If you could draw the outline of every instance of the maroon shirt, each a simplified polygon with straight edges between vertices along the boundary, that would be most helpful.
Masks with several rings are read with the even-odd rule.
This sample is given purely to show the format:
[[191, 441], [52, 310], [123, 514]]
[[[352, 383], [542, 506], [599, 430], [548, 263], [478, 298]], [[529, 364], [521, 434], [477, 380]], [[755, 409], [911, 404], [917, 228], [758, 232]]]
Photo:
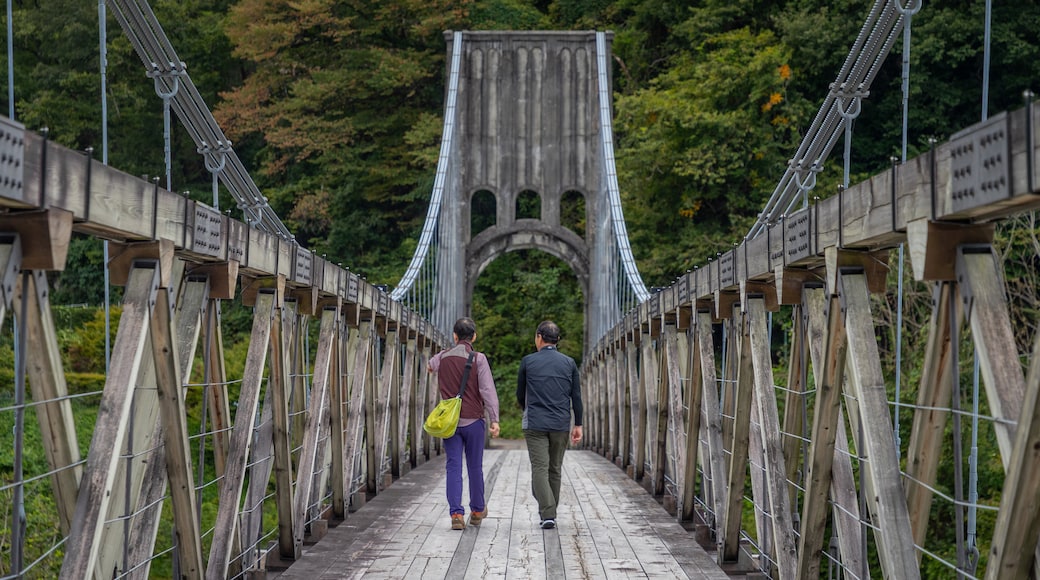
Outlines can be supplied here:
[[438, 374], [439, 391], [442, 398], [450, 398], [458, 395], [462, 377], [469, 352], [474, 352], [473, 366], [470, 371], [460, 416], [460, 426], [468, 425], [483, 417], [486, 408], [491, 423], [499, 422], [499, 403], [497, 393], [487, 357], [483, 353], [473, 351], [472, 345], [466, 341], [460, 341], [456, 345], [433, 356], [429, 363], [430, 370]]

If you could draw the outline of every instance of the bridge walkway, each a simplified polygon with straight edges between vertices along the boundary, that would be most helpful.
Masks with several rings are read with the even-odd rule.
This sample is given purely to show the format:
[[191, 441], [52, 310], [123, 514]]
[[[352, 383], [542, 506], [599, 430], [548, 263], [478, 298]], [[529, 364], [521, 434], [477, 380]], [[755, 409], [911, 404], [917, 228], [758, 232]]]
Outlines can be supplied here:
[[531, 473], [526, 450], [516, 448], [515, 442], [503, 442], [510, 449], [492, 448], [485, 451], [485, 475], [489, 513], [480, 527], [469, 526], [462, 532], [451, 530], [445, 498], [444, 456], [440, 456], [411, 471], [328, 532], [318, 543], [305, 547], [302, 557], [281, 573], [268, 571], [268, 578], [322, 580], [357, 578], [494, 578], [669, 578], [730, 579], [684, 527], [623, 471], [592, 451], [568, 451], [565, 462], [557, 529], [543, 531], [538, 524], [537, 506], [530, 492]]

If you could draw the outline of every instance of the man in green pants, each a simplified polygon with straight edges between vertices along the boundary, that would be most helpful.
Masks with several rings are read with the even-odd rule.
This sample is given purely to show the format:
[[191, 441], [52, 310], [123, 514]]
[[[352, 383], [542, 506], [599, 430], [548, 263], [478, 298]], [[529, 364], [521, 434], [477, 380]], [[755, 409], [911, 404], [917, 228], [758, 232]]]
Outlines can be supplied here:
[[573, 359], [557, 350], [556, 346], [560, 338], [560, 328], [551, 321], [544, 321], [538, 327], [535, 337], [537, 352], [523, 357], [519, 370], [516, 396], [519, 404], [524, 410], [522, 425], [532, 469], [532, 490], [539, 506], [540, 526], [544, 529], [555, 528], [559, 501], [563, 458], [569, 442], [576, 445], [582, 438], [582, 417], [583, 411], [578, 367]]

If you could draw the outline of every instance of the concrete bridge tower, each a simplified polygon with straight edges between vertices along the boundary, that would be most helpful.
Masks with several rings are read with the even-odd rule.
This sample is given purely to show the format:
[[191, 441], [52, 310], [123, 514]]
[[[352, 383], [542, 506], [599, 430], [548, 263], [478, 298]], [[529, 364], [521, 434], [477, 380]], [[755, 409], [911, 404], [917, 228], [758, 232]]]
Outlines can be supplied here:
[[[605, 35], [605, 59], [598, 59], [596, 32], [488, 32], [463, 32], [451, 168], [447, 176], [439, 225], [437, 266], [438, 304], [433, 315], [436, 324], [450, 328], [451, 321], [470, 310], [476, 278], [497, 257], [512, 250], [539, 249], [566, 262], [579, 280], [586, 300], [585, 329], [587, 343], [596, 340], [619, 319], [617, 244], [612, 228], [601, 112], [600, 74], [606, 75], [606, 100], [610, 94], [610, 34]], [[561, 224], [561, 205], [565, 195], [583, 197], [586, 223], [584, 236]], [[478, 232], [471, 231], [473, 200], [478, 193], [486, 199], [493, 195], [495, 209], [494, 224]], [[518, 197], [537, 193], [540, 216], [517, 217]], [[453, 32], [447, 33], [450, 64], [453, 53]], [[598, 61], [607, 64], [600, 72]]]

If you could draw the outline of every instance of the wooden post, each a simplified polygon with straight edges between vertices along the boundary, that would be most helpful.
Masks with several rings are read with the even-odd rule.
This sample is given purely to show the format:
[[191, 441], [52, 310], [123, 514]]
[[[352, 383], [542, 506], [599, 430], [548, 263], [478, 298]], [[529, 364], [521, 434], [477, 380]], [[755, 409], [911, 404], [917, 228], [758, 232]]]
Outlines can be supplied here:
[[906, 501], [902, 486], [899, 458], [896, 453], [891, 425], [891, 419], [870, 308], [866, 274], [841, 272], [839, 276], [840, 294], [845, 305], [850, 369], [848, 374], [852, 395], [858, 402], [863, 434], [862, 448], [870, 459], [866, 466], [873, 489], [867, 502], [876, 531], [882, 569], [886, 577], [912, 580], [921, 576], [918, 568]]
[[750, 343], [754, 374], [755, 399], [761, 427], [766, 489], [772, 514], [772, 528], [774, 543], [774, 559], [781, 579], [799, 577], [795, 575], [797, 550], [785, 469], [780, 426], [774, 384], [770, 351], [770, 332], [767, 326], [765, 299], [757, 297], [749, 297], [747, 306], [750, 320]]
[[712, 332], [712, 315], [706, 311], [700, 311], [697, 315], [696, 330], [701, 382], [701, 389], [703, 400], [703, 418], [706, 428], [708, 456], [706, 473], [710, 479], [709, 489], [712, 501], [708, 503], [714, 510], [714, 516], [716, 520], [716, 536], [720, 545], [724, 535], [723, 520], [726, 512], [727, 466], [725, 445], [723, 441], [723, 425], [719, 400], [714, 347]]
[[[639, 372], [645, 372], [645, 369], [638, 369], [637, 361], [638, 353], [637, 349], [638, 344], [633, 340], [628, 343], [626, 350], [628, 380], [630, 396], [630, 415], [632, 427], [631, 456], [631, 462], [629, 466], [629, 476], [636, 481], [642, 479], [645, 460], [646, 438], [646, 415], [643, 403], [645, 399], [645, 390]], [[639, 333], [634, 333], [632, 337], [639, 336]]]
[[737, 561], [739, 554], [739, 546], [744, 489], [747, 476], [752, 397], [754, 388], [754, 372], [751, 353], [749, 329], [741, 316], [736, 317], [741, 346], [738, 358], [737, 381], [734, 397], [734, 414], [726, 486], [726, 503], [722, 516], [722, 545], [718, 555], [720, 563]]
[[[797, 575], [801, 578], [814, 578], [819, 576], [820, 566], [820, 554], [824, 547], [826, 524], [828, 492], [832, 489], [832, 468], [835, 457], [835, 443], [840, 419], [841, 385], [844, 374], [847, 347], [843, 313], [837, 296], [831, 296], [826, 318], [826, 334], [818, 337], [820, 330], [815, 323], [823, 316], [813, 312], [810, 324], [810, 341], [820, 338], [825, 346], [822, 357], [814, 358], [813, 364], [816, 377], [816, 395], [808, 460], [809, 465], [805, 486], [805, 492], [802, 510], [802, 529], [799, 542]], [[823, 289], [811, 293], [807, 292], [806, 297], [810, 308], [822, 309]]]
[[954, 297], [956, 287], [954, 282], [940, 282], [935, 284], [933, 306], [922, 370], [922, 375], [907, 453], [906, 471], [909, 479], [906, 483], [907, 500], [913, 534], [916, 545], [924, 545], [933, 495], [932, 487], [936, 482], [939, 461], [944, 440], [952, 393], [952, 365], [951, 308], [956, 308]]
[[[410, 420], [414, 412], [412, 394], [415, 390], [416, 376], [415, 360], [416, 356], [416, 340], [409, 335], [408, 329], [404, 329], [405, 337], [403, 369], [401, 382], [397, 390], [400, 394], [396, 411], [399, 415], [397, 437], [398, 456], [395, 462], [398, 476], [406, 473], [406, 469], [414, 463], [412, 457], [414, 453], [415, 441], [414, 437], [409, 438], [409, 430]], [[414, 448], [406, 454], [406, 447]]]
[[803, 378], [806, 370], [805, 361], [805, 327], [806, 321], [801, 303], [792, 306], [792, 328], [785, 397], [783, 425], [783, 445], [786, 476], [789, 481], [789, 497], [794, 501], [798, 496], [797, 478], [800, 466], [803, 440], [810, 437], [805, 431], [805, 386]]
[[355, 488], [354, 484], [361, 444], [361, 438], [365, 421], [363, 409], [367, 387], [370, 382], [368, 374], [372, 349], [372, 329], [371, 322], [366, 320], [359, 323], [354, 353], [352, 353], [354, 358], [353, 373], [349, 381], [350, 390], [344, 451], [344, 477], [351, 500], [352, 507], [356, 509], [365, 500], [365, 493]]
[[[659, 365], [651, 334], [650, 323], [645, 323], [645, 329], [642, 333], [640, 346], [641, 354], [639, 372], [644, 396], [642, 401], [645, 412], [641, 420], [645, 435], [644, 448], [644, 464], [649, 462], [651, 470], [649, 483], [644, 481], [644, 485], [652, 495], [658, 495], [657, 484], [657, 471], [659, 467], [659, 456], [656, 451], [659, 441], [659, 426], [660, 418], [659, 395]], [[637, 472], [641, 469], [637, 465]]]
[[319, 458], [325, 458], [324, 439], [322, 434], [327, 406], [330, 368], [335, 342], [334, 338], [336, 322], [339, 316], [338, 307], [322, 309], [319, 336], [308, 410], [306, 416], [302, 447], [297, 464], [297, 476], [293, 506], [293, 524], [295, 551], [302, 551], [305, 529], [312, 514], [313, 485]]
[[65, 557], [61, 571], [61, 578], [80, 579], [85, 572], [94, 570], [100, 548], [101, 532], [109, 508], [110, 496], [126, 435], [133, 389], [139, 373], [147, 339], [148, 322], [150, 318], [149, 306], [159, 286], [160, 273], [158, 267], [131, 267], [124, 296], [124, 304], [112, 356], [113, 364], [107, 378], [80, 488], [69, 537], [65, 545]]
[[[692, 521], [695, 511], [696, 477], [698, 460], [703, 461], [703, 456], [699, 455], [700, 437], [704, 423], [702, 416], [703, 391], [697, 380], [701, 374], [696, 339], [696, 327], [691, 325], [683, 334], [678, 344], [678, 356], [683, 363], [681, 369], [685, 384], [683, 393], [686, 409], [686, 429], [683, 435], [686, 441], [686, 454], [683, 460], [684, 474], [684, 483], [678, 515], [680, 521]], [[707, 474], [709, 470], [705, 468], [703, 473]]]
[[1024, 403], [1017, 427], [1015, 440], [1001, 496], [1001, 502], [994, 533], [986, 575], [986, 579], [1027, 579], [1035, 566], [1035, 550], [1040, 538], [1040, 496], [1036, 483], [1040, 478], [1040, 335], [1033, 350]]
[[218, 580], [226, 577], [230, 560], [232, 539], [237, 533], [239, 502], [241, 496], [246, 466], [248, 462], [253, 424], [257, 411], [267, 354], [272, 334], [271, 329], [275, 303], [277, 298], [275, 292], [263, 291], [257, 295], [252, 330], [236, 416], [231, 436], [225, 476], [220, 485], [220, 497], [206, 575], [207, 579]]
[[155, 362], [158, 395], [164, 432], [167, 475], [169, 479], [176, 535], [182, 576], [189, 578], [201, 578], [203, 573], [202, 548], [197, 509], [197, 503], [186, 420], [186, 408], [172, 325], [171, 307], [168, 288], [159, 288], [152, 311], [150, 328], [152, 349]]
[[396, 389], [398, 372], [397, 366], [398, 342], [396, 329], [386, 332], [383, 358], [376, 404], [376, 429], [370, 435], [375, 441], [375, 462], [377, 490], [381, 491], [386, 487], [381, 480], [383, 463], [387, 455], [389, 442], [390, 414], [390, 393]]
[[336, 322], [336, 336], [331, 363], [330, 376], [329, 421], [330, 425], [332, 508], [332, 516], [337, 519], [345, 519], [347, 512], [347, 498], [346, 485], [343, 479], [344, 469], [344, 406], [346, 387], [345, 374], [346, 370], [344, 360], [347, 341], [344, 336], [347, 331], [342, 313]]
[[28, 278], [28, 288], [22, 288], [22, 299], [27, 301], [27, 320], [21, 321], [25, 326], [29, 347], [26, 352], [29, 383], [33, 401], [47, 401], [35, 406], [45, 451], [52, 474], [50, 478], [61, 529], [66, 534], [71, 528], [83, 468], [77, 465], [80, 457], [71, 405], [67, 397], [68, 392], [53, 318], [50, 307], [48, 287], [45, 272], [33, 271]]
[[299, 558], [295, 541], [293, 504], [294, 490], [292, 450], [290, 428], [290, 392], [293, 380], [290, 376], [293, 328], [296, 317], [292, 308], [285, 308], [283, 303], [273, 311], [273, 323], [269, 340], [271, 352], [269, 389], [273, 392], [271, 397], [273, 428], [274, 469], [276, 490], [275, 499], [278, 518], [278, 544], [280, 557], [291, 560]]

